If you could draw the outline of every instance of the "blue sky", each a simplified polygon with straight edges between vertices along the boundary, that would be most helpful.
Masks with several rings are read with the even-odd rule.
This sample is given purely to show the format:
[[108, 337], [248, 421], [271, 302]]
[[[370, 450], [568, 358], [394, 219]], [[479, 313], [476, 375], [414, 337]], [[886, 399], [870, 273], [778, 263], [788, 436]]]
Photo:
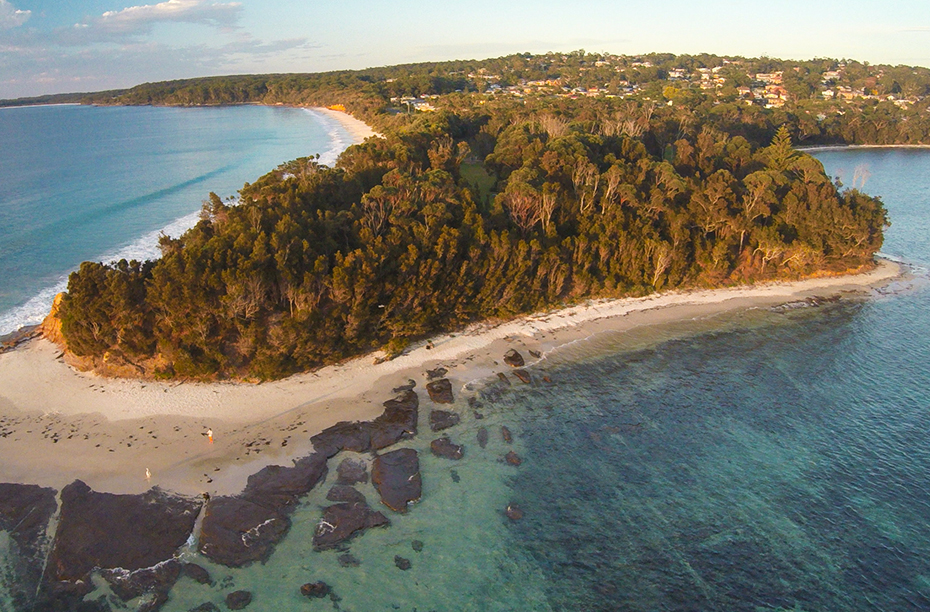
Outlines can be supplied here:
[[728, 0], [656, 0], [649, 4], [640, 0], [515, 0], [511, 1], [375, 0], [152, 0], [0, 0], [0, 98], [127, 87], [147, 81], [233, 73], [312, 72], [435, 60], [493, 57], [515, 52], [568, 51], [583, 48], [588, 51], [633, 54], [649, 52], [698, 53], [807, 59], [814, 57], [850, 58], [868, 62], [930, 66], [930, 2], [905, 0], [881, 3], [861, 0], [785, 0], [781, 3]]

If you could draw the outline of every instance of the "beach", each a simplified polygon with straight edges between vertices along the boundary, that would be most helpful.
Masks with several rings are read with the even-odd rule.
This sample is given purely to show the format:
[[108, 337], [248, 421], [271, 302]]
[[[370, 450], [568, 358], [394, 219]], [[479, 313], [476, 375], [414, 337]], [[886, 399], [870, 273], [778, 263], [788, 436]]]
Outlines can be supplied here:
[[[901, 265], [881, 259], [877, 267], [865, 273], [708, 290], [665, 292], [641, 298], [597, 300], [504, 322], [485, 322], [414, 344], [402, 355], [384, 362], [378, 352], [323, 369], [264, 384], [168, 382], [105, 378], [73, 370], [64, 361], [59, 347], [44, 339], [35, 339], [0, 357], [0, 482], [23, 482], [59, 488], [79, 478], [96, 490], [118, 493], [138, 493], [155, 486], [185, 494], [234, 494], [243, 488], [249, 475], [270, 464], [286, 465], [311, 452], [310, 436], [338, 422], [375, 419], [383, 410], [382, 403], [393, 396], [392, 389], [413, 379], [424, 398], [425, 370], [444, 366], [457, 397], [467, 396], [474, 383], [510, 369], [501, 358], [512, 347], [527, 357], [528, 368], [545, 373], [547, 356], [572, 343], [604, 333], [628, 331], [705, 318], [742, 309], [765, 308], [807, 299], [866, 295], [903, 277]], [[529, 351], [542, 355], [532, 359]]]
[[382, 137], [379, 133], [375, 132], [370, 126], [347, 113], [323, 107], [312, 107], [312, 110], [323, 114], [339, 122], [346, 131], [350, 134], [355, 144], [360, 143], [370, 137]]

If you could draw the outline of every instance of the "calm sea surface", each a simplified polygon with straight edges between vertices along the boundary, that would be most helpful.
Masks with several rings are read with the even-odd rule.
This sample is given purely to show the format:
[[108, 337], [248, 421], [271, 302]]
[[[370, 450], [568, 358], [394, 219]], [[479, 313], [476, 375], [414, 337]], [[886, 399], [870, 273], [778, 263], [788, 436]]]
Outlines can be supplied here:
[[[430, 404], [421, 389], [421, 435], [406, 444], [420, 451], [423, 499], [404, 516], [386, 510], [391, 527], [366, 531], [346, 546], [359, 565], [343, 567], [338, 558], [348, 551], [313, 552], [311, 541], [334, 476], [311, 492], [294, 515], [292, 530], [267, 563], [236, 570], [214, 565], [190, 551], [183, 556], [210, 569], [214, 586], [180, 578], [164, 611], [185, 612], [209, 601], [224, 610], [223, 597], [232, 590], [250, 589], [256, 610], [429, 611], [613, 610], [630, 611], [914, 611], [930, 609], [930, 296], [926, 277], [930, 259], [930, 151], [870, 150], [818, 152], [829, 173], [851, 183], [851, 176], [870, 174], [864, 190], [883, 196], [892, 220], [883, 253], [913, 265], [917, 279], [866, 299], [788, 311], [756, 310], [627, 334], [603, 335], [550, 351], [530, 371], [551, 376], [553, 385], [499, 387], [492, 381], [472, 393], [456, 389], [461, 425], [447, 431], [454, 442], [465, 444], [465, 458], [457, 463], [431, 456], [427, 420]], [[320, 580], [333, 586], [333, 598], [309, 601], [298, 593], [301, 584]], [[507, 520], [502, 510], [514, 502], [526, 513], [521, 522]], [[501, 458], [512, 449], [524, 460], [517, 468]], [[379, 497], [370, 484], [359, 487], [374, 507]], [[481, 426], [491, 433], [486, 449], [475, 442]], [[395, 555], [412, 561], [407, 572], [395, 566]], [[502, 424], [515, 434], [512, 445], [501, 439]], [[99, 212], [93, 219], [102, 224], [110, 213]]]
[[285, 161], [319, 153], [328, 164], [352, 141], [340, 124], [321, 114], [301, 109], [254, 107], [196, 108], [47, 106], [0, 109], [0, 335], [39, 321], [47, 313], [54, 294], [64, 289], [68, 274], [84, 260], [143, 259], [156, 257], [159, 231], [175, 236], [194, 224], [202, 202], [211, 190], [224, 197], [235, 195], [238, 189]]

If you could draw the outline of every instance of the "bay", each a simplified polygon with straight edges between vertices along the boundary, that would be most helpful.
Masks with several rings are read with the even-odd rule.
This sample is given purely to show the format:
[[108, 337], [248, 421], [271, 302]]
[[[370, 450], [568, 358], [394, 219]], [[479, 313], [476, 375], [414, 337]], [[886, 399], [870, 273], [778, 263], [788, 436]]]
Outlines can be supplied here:
[[320, 153], [322, 163], [333, 164], [337, 155], [353, 140], [337, 121], [308, 109], [249, 106], [206, 108], [110, 107], [64, 105], [0, 109], [0, 335], [11, 332], [23, 325], [41, 322], [55, 294], [64, 289], [67, 275], [84, 260], [105, 261], [122, 258], [150, 259], [158, 256], [157, 239], [160, 231], [176, 236], [194, 224], [202, 202], [212, 190], [224, 198], [234, 196], [240, 187], [288, 160]]

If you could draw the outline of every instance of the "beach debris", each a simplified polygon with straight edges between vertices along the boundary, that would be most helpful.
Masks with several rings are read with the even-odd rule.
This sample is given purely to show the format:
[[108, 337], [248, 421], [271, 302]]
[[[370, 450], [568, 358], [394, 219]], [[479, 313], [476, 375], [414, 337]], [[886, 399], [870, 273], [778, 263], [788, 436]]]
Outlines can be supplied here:
[[432, 380], [441, 378], [445, 376], [449, 371], [444, 367], [439, 367], [432, 370], [426, 370], [426, 374], [427, 380]]
[[524, 515], [524, 513], [520, 507], [513, 503], [510, 503], [505, 510], [505, 515], [510, 519], [514, 521], [522, 519]]
[[338, 465], [336, 469], [338, 476], [336, 484], [343, 485], [352, 485], [360, 483], [367, 483], [369, 479], [366, 463], [360, 460], [355, 460], [350, 458], [346, 458]]
[[464, 455], [464, 447], [453, 443], [448, 437], [444, 436], [431, 442], [430, 449], [434, 456], [455, 460], [460, 460]]
[[454, 399], [453, 395], [451, 382], [447, 379], [443, 378], [438, 380], [433, 381], [427, 384], [426, 388], [432, 401], [439, 404], [450, 404], [454, 403]]
[[528, 384], [532, 381], [529, 373], [523, 369], [517, 369], [513, 371], [513, 375], [519, 379], [522, 383]]
[[435, 432], [441, 431], [457, 425], [460, 423], [460, 416], [456, 413], [448, 411], [438, 410], [432, 410], [429, 417], [430, 429]]
[[422, 492], [422, 485], [417, 451], [410, 449], [399, 449], [379, 456], [373, 461], [371, 477], [373, 482], [381, 497], [382, 503], [398, 513], [407, 513], [407, 505], [420, 499]]
[[252, 600], [252, 593], [245, 590], [239, 590], [228, 594], [225, 599], [226, 606], [231, 610], [241, 610], [248, 606]]
[[422, 551], [424, 547], [424, 543], [422, 541], [418, 540], [414, 540], [410, 543], [412, 548], [415, 552], [420, 552]]
[[501, 426], [501, 434], [504, 442], [508, 443], [512, 443], [512, 434], [508, 427], [505, 426]]
[[395, 555], [394, 560], [396, 565], [400, 570], [405, 571], [409, 570], [413, 566], [410, 560], [402, 557], [398, 555]]
[[500, 380], [510, 387], [511, 383], [508, 377], [502, 372], [498, 372], [497, 375]]
[[317, 581], [319, 582], [306, 583], [300, 587], [300, 593], [306, 597], [311, 598], [323, 598], [329, 595], [331, 591], [331, 587], [326, 583], [322, 581]]
[[389, 520], [380, 512], [372, 510], [364, 500], [347, 503], [339, 503], [325, 508], [322, 516], [313, 537], [313, 545], [316, 550], [326, 550], [337, 546], [352, 537], [357, 533], [370, 528], [385, 526], [390, 524]]
[[481, 427], [477, 433], [477, 440], [479, 445], [482, 449], [486, 447], [489, 437], [487, 429], [485, 427]]
[[518, 466], [522, 464], [522, 459], [514, 451], [510, 451], [505, 455], [504, 459], [509, 465]]
[[506, 364], [515, 367], [522, 367], [526, 364], [523, 357], [517, 350], [510, 348], [505, 354], [503, 359]]

